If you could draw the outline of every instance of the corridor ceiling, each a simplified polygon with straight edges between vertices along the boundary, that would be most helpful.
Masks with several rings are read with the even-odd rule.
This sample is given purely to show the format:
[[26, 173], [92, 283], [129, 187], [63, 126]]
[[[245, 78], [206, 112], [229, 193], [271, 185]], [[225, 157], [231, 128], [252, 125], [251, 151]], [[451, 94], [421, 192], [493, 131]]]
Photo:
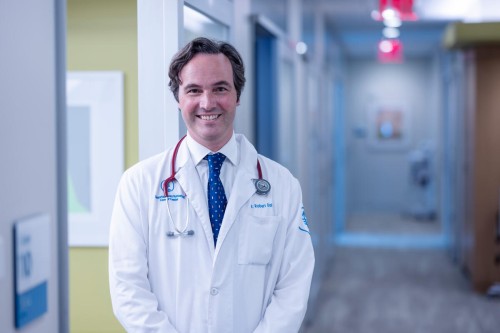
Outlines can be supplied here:
[[[382, 31], [385, 25], [380, 21], [375, 21], [372, 17], [372, 11], [378, 9], [379, 0], [302, 0], [302, 11], [305, 15], [303, 30], [305, 38], [313, 36], [315, 23], [319, 15], [324, 15], [326, 29], [339, 43], [346, 55], [350, 58], [376, 58], [378, 42], [383, 38]], [[423, 57], [432, 56], [441, 48], [445, 27], [452, 22], [461, 21], [475, 22], [500, 20], [500, 0], [414, 0], [414, 10], [419, 18], [416, 22], [403, 21], [400, 31], [400, 39], [404, 46], [405, 57]], [[253, 12], [265, 15], [284, 30], [286, 30], [288, 16], [287, 9], [288, 0], [252, 0]]]

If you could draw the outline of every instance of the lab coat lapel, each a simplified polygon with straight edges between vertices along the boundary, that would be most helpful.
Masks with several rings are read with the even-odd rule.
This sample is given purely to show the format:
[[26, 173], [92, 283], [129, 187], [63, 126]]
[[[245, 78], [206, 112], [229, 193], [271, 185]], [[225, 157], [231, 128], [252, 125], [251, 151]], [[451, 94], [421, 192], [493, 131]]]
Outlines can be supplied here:
[[195, 223], [199, 222], [203, 229], [208, 245], [209, 250], [210, 248], [212, 259], [214, 256], [214, 250], [213, 235], [208, 212], [207, 199], [195, 166], [191, 158], [185, 142], [183, 142], [177, 158], [178, 169], [176, 175], [177, 180], [184, 190], [189, 200], [190, 204], [194, 209], [198, 217], [198, 221], [194, 222]]
[[218, 237], [217, 243], [218, 243], [215, 253], [216, 258], [223, 242], [230, 229], [236, 220], [243, 205], [248, 202], [248, 201], [256, 191], [253, 180], [258, 177], [256, 168], [257, 160], [257, 153], [253, 146], [241, 135], [237, 135], [237, 141], [240, 148], [240, 159], [231, 191], [231, 195], [228, 201], [220, 231]]

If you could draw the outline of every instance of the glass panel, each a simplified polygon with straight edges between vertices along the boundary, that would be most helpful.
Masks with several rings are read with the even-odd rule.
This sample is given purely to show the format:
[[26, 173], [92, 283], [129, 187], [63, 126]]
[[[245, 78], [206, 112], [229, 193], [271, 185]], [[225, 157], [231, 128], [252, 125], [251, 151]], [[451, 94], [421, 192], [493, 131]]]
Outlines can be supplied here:
[[296, 104], [294, 101], [295, 79], [293, 63], [287, 60], [282, 59], [279, 64], [280, 68], [279, 75], [279, 118], [278, 123], [280, 127], [279, 132], [279, 146], [278, 151], [280, 155], [278, 161], [288, 168], [296, 176], [298, 171], [296, 163], [297, 159], [296, 149], [293, 147], [297, 147], [296, 132], [297, 127], [296, 116]]
[[[229, 28], [225, 25], [218, 22], [188, 6], [183, 6], [184, 20], [184, 37], [183, 44], [185, 44], [197, 37], [205, 37], [213, 39], [227, 41], [229, 37]], [[179, 123], [179, 127], [180, 133], [186, 133], [187, 129], [184, 122], [180, 116]]]
[[223, 40], [227, 41], [229, 34], [229, 28], [225, 25], [222, 24], [199, 12], [194, 9], [184, 5], [184, 44], [191, 40], [197, 37], [206, 37], [218, 40]]

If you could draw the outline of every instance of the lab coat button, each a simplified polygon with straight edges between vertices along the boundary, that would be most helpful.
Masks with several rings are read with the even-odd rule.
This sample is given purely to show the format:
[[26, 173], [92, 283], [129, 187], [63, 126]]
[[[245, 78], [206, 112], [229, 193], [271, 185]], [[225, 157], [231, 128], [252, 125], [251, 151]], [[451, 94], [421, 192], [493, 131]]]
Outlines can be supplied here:
[[215, 294], [216, 296], [219, 292], [217, 288], [211, 288], [211, 292], [210, 290], [211, 295], [215, 296]]

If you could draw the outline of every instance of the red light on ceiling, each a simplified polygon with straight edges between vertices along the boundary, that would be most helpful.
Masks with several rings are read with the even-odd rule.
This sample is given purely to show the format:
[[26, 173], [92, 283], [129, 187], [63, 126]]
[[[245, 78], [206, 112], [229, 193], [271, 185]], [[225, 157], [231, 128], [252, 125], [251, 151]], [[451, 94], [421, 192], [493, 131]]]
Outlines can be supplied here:
[[379, 0], [379, 15], [377, 20], [383, 20], [382, 16], [381, 14], [387, 9], [392, 7], [398, 14], [400, 20], [405, 21], [415, 21], [419, 18], [413, 10], [413, 0]]
[[401, 42], [397, 39], [384, 39], [379, 42], [378, 47], [378, 58], [379, 62], [384, 63], [403, 63], [403, 46]]

